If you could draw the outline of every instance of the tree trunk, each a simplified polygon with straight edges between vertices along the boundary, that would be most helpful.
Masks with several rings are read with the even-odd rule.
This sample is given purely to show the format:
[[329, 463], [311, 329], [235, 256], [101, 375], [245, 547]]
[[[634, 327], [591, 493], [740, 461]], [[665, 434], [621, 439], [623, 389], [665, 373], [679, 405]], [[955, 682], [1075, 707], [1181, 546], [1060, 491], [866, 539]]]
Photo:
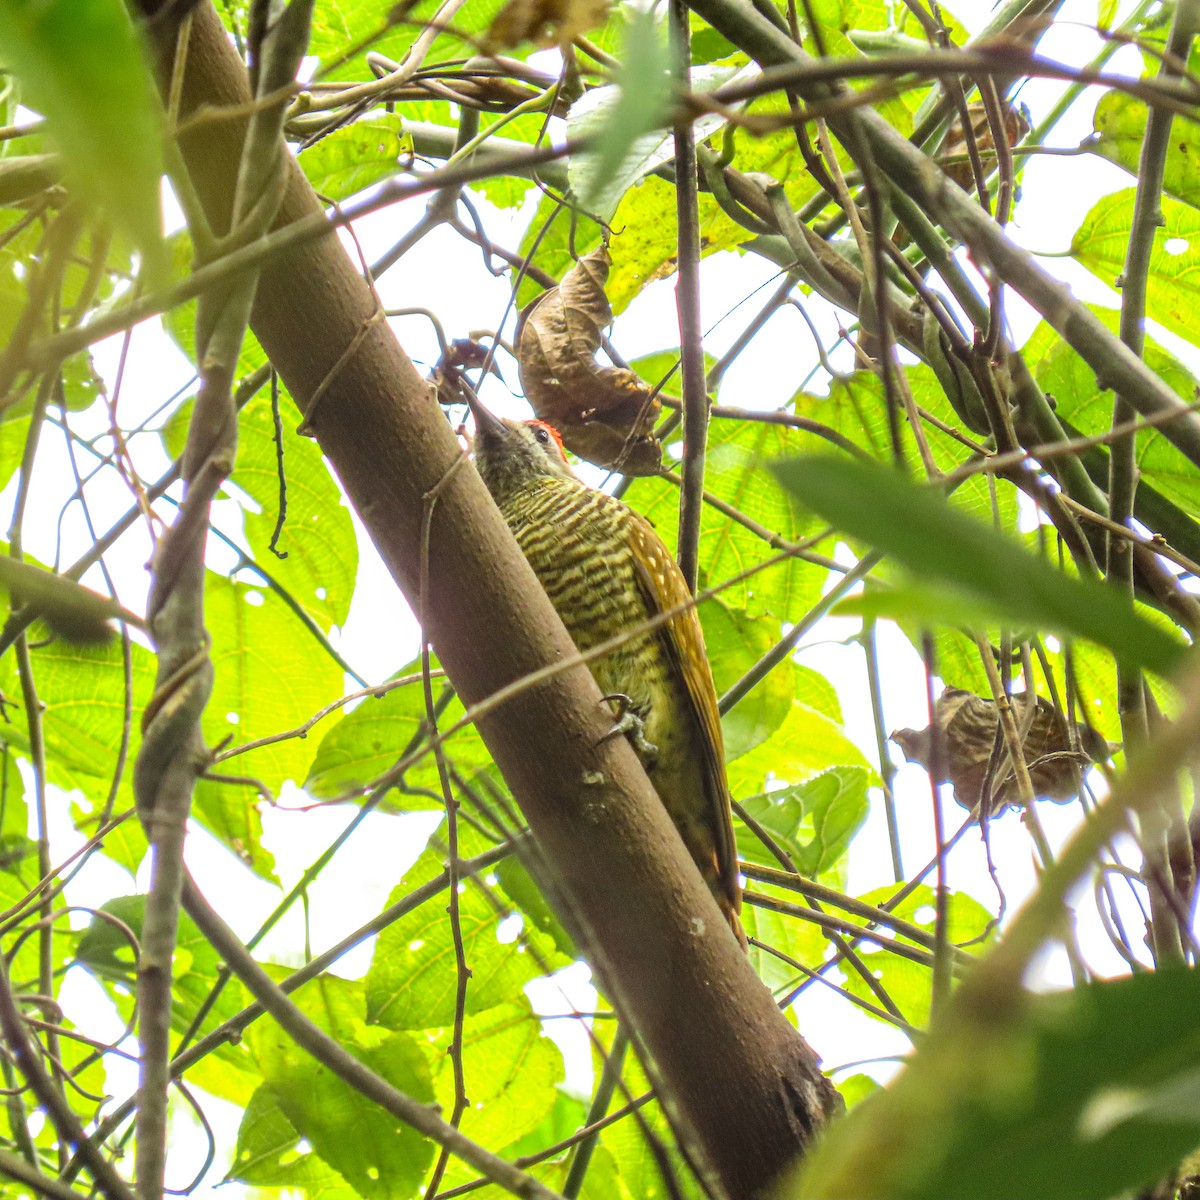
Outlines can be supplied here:
[[[479, 719], [479, 728], [564, 890], [574, 928], [584, 929], [590, 957], [647, 1055], [673, 1112], [731, 1197], [759, 1196], [802, 1153], [836, 1106], [837, 1097], [808, 1045], [782, 1014], [738, 947], [631, 748], [623, 738], [602, 740], [613, 722], [589, 671], [575, 666], [529, 688]], [[403, 593], [421, 618], [453, 685], [467, 706], [573, 655], [573, 645], [427, 387], [376, 310], [372, 293], [332, 232], [262, 270], [251, 326], [292, 394]], [[176, 30], [169, 9], [193, 8], [180, 119], [204, 107], [248, 104], [247, 74], [209, 0], [192, 7], [142, 0], [143, 8], [164, 17], [148, 25], [161, 53], [161, 79], [169, 80]], [[215, 229], [225, 229], [245, 124], [210, 117], [180, 139], [187, 166]], [[319, 212], [319, 203], [292, 156], [284, 152], [288, 184], [277, 227]], [[433, 503], [427, 556], [421, 553], [423, 516]], [[427, 561], [426, 612], [420, 613], [420, 562]]]

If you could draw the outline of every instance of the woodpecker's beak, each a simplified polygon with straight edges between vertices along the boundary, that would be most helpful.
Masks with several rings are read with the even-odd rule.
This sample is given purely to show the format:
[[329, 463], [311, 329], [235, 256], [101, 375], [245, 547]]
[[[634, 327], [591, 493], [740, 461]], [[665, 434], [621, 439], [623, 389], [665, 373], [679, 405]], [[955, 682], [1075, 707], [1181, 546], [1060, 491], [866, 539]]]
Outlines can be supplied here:
[[476, 435], [482, 438], [503, 439], [505, 432], [505, 428], [500, 418], [484, 407], [472, 391], [467, 391], [467, 397], [468, 405], [474, 418]]

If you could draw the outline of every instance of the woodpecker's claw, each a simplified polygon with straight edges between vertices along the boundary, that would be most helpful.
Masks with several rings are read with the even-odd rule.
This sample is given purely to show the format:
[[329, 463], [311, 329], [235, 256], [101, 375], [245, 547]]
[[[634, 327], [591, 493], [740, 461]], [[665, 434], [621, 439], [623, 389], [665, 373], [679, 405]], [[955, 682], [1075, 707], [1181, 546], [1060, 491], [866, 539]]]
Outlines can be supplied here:
[[657, 763], [659, 751], [657, 746], [649, 742], [644, 736], [645, 722], [633, 708], [633, 702], [628, 695], [618, 693], [602, 697], [604, 701], [612, 703], [616, 706], [616, 721], [612, 729], [602, 738], [601, 743], [616, 736], [624, 735], [628, 737], [644, 768], [648, 772], [652, 771]]

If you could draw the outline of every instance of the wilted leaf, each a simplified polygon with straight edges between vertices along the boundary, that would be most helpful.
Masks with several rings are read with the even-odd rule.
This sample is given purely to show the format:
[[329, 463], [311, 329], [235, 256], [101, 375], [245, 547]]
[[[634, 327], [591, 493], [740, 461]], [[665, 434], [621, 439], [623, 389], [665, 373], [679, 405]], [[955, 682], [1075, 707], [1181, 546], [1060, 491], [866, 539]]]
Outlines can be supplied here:
[[[943, 145], [940, 159], [944, 172], [959, 186], [970, 193], [975, 187], [974, 173], [968, 157], [968, 144], [960, 117], [952, 127]], [[993, 133], [983, 101], [976, 101], [966, 105], [976, 149], [985, 173], [996, 169], [997, 160]], [[1004, 133], [1010, 147], [1016, 145], [1031, 127], [1025, 105], [1006, 103], [1004, 115], [1005, 123]]]
[[661, 462], [661, 448], [651, 429], [661, 406], [642, 380], [628, 369], [599, 365], [595, 359], [603, 331], [614, 318], [604, 290], [610, 262], [608, 250], [602, 245], [579, 261], [558, 286], [536, 298], [522, 312], [516, 339], [519, 372], [525, 394], [538, 417], [557, 427], [567, 448], [591, 463], [633, 474], [655, 474]]
[[533, 41], [538, 47], [569, 46], [574, 38], [604, 23], [609, 16], [610, 0], [508, 0], [493, 21], [484, 40], [485, 49], [493, 51], [513, 48], [525, 41]]
[[486, 372], [495, 376], [503, 382], [503, 377], [495, 361], [494, 347], [483, 343], [474, 338], [461, 338], [449, 342], [438, 361], [427, 377], [427, 381], [436, 389], [438, 401], [443, 407], [462, 406], [468, 403], [467, 393], [463, 389], [463, 371], [473, 369], [477, 370], [486, 368]]
[[[990, 815], [1018, 798], [1014, 772], [1003, 741], [997, 742], [999, 711], [995, 702], [954, 687], [945, 688], [935, 708], [935, 724], [940, 733], [940, 757], [937, 783], [953, 782], [955, 800], [970, 812], [980, 806], [989, 766], [995, 750], [996, 763], [988, 790], [986, 812]], [[1077, 741], [1073, 747], [1064, 716], [1044, 698], [1038, 696], [1031, 716], [1025, 692], [1010, 697], [1018, 732], [1025, 731], [1022, 743], [1035, 795], [1062, 802], [1075, 798], [1075, 767], [1085, 771], [1090, 761], [1104, 761], [1111, 755], [1107, 742], [1088, 726], [1076, 722]], [[907, 760], [933, 770], [933, 725], [922, 730], [906, 729], [895, 731], [890, 737], [900, 746]]]

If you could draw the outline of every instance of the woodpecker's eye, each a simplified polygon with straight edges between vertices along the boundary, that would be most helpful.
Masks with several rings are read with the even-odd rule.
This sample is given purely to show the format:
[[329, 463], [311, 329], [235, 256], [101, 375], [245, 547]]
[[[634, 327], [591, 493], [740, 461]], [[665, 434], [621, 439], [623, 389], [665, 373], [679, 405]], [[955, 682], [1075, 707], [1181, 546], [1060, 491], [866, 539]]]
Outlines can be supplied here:
[[543, 427], [535, 427], [535, 438], [542, 444], [547, 446], [550, 442], [551, 438], [548, 430]]

